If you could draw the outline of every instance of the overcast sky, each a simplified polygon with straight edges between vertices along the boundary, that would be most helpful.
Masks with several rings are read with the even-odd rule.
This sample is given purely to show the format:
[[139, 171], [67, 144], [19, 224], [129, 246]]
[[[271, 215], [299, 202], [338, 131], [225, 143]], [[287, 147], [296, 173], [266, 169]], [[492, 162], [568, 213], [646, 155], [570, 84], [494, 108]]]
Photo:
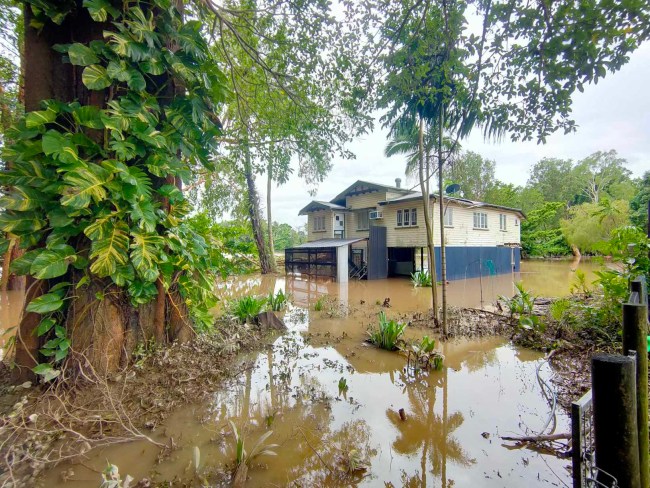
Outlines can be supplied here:
[[[577, 133], [566, 135], [560, 133], [548, 138], [546, 145], [538, 145], [534, 142], [516, 143], [505, 140], [498, 143], [484, 141], [479, 129], [463, 143], [463, 149], [477, 152], [485, 157], [496, 161], [496, 177], [504, 182], [522, 185], [527, 181], [532, 165], [543, 157], [581, 159], [595, 151], [615, 149], [629, 163], [628, 167], [637, 177], [650, 168], [650, 44], [645, 44], [631, 56], [630, 62], [618, 72], [574, 95], [573, 116], [578, 125]], [[386, 132], [377, 125], [375, 131], [353, 142], [349, 147], [356, 156], [355, 160], [335, 159], [331, 172], [320, 186], [315, 197], [310, 196], [305, 185], [295, 175], [287, 184], [273, 190], [273, 220], [288, 223], [295, 227], [303, 225], [307, 218], [297, 216], [298, 211], [313, 199], [329, 200], [359, 178], [379, 183], [394, 184], [395, 178], [400, 177], [405, 182], [404, 172], [405, 162], [401, 157], [386, 158], [382, 153], [386, 143]], [[257, 179], [262, 201], [266, 202], [266, 183], [264, 177]]]

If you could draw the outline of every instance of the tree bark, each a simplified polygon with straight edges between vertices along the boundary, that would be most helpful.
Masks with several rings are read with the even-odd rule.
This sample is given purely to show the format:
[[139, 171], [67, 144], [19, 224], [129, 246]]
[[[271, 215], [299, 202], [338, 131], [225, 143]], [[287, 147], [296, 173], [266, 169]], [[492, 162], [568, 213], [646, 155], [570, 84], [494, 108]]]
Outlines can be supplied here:
[[[32, 370], [39, 362], [39, 340], [35, 333], [35, 330], [41, 319], [40, 315], [36, 313], [23, 311], [23, 315], [16, 331], [15, 354], [14, 360], [16, 367], [13, 372], [12, 376], [14, 381], [21, 382], [34, 379], [35, 375]], [[30, 276], [27, 276], [26, 282], [27, 290], [26, 288], [25, 306], [33, 299], [38, 297], [45, 293], [47, 289], [47, 283], [41, 280], [37, 280]]]
[[269, 274], [272, 270], [262, 229], [261, 222], [259, 204], [259, 199], [255, 183], [250, 154], [246, 141], [244, 161], [244, 174], [246, 182], [248, 194], [248, 212], [252, 227], [253, 235], [259, 256], [261, 274]]
[[274, 244], [272, 224], [272, 200], [271, 196], [272, 190], [272, 165], [269, 161], [267, 172], [267, 225], [268, 237], [269, 261], [272, 272], [277, 272], [277, 267], [274, 252]]
[[423, 142], [424, 136], [424, 121], [420, 117], [419, 126], [419, 147], [418, 151], [419, 165], [419, 178], [423, 204], [424, 208], [424, 217], [427, 236], [427, 244], [429, 264], [429, 271], [431, 276], [432, 286], [432, 304], [434, 323], [438, 325], [437, 277], [435, 259], [435, 247], [433, 237], [433, 229], [431, 221], [429, 189], [429, 172], [428, 170], [425, 178], [424, 172], [424, 146]]

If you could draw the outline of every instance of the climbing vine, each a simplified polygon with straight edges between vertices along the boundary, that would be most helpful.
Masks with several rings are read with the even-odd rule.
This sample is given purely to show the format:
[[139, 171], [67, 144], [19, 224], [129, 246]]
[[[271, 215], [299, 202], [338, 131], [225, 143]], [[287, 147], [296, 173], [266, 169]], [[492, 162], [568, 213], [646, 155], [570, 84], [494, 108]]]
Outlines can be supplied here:
[[[191, 209], [181, 190], [181, 182], [199, 167], [209, 167], [220, 125], [216, 113], [225, 96], [223, 77], [202, 36], [200, 21], [184, 21], [178, 4], [165, 0], [117, 4], [108, 0], [84, 0], [83, 5], [93, 22], [102, 23], [103, 39], [52, 46], [80, 75], [86, 92], [72, 101], [43, 100], [41, 110], [29, 112], [12, 130], [13, 145], [4, 150], [4, 159], [12, 164], [0, 176], [5, 193], [0, 200], [0, 230], [17, 237], [26, 253], [11, 264], [12, 272], [47, 281], [46, 291], [26, 305], [26, 311], [40, 314], [42, 319], [36, 331], [43, 345], [40, 352], [54, 362], [64, 359], [71, 345], [66, 333], [66, 321], [72, 300], [90, 283], [104, 283], [104, 291], [95, 293], [96, 301], [117, 290], [133, 308], [159, 297], [159, 284], [180, 294], [198, 326], [210, 326], [213, 278], [208, 267], [206, 242], [183, 221]], [[29, 0], [33, 15], [31, 26], [40, 29], [49, 22], [61, 25], [69, 15], [79, 15], [75, 2]], [[35, 371], [52, 376], [52, 368], [48, 365], [39, 365]]]

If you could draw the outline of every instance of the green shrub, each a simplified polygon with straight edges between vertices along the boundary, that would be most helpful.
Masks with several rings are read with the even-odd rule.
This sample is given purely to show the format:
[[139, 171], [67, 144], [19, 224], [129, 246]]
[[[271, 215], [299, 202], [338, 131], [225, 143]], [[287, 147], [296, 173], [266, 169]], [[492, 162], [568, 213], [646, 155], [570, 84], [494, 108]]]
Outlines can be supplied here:
[[415, 287], [432, 287], [432, 279], [430, 273], [427, 271], [417, 271], [411, 274], [411, 281]]
[[528, 330], [544, 330], [544, 325], [539, 316], [533, 314], [534, 305], [536, 297], [529, 291], [525, 290], [522, 281], [514, 284], [518, 292], [511, 298], [501, 296], [500, 299], [505, 302], [509, 310], [512, 320], [517, 316], [518, 321], [518, 325], [521, 329]]
[[240, 323], [252, 323], [259, 313], [263, 311], [267, 301], [266, 298], [251, 296], [244, 296], [234, 301], [231, 308], [231, 314], [238, 319]]
[[583, 295], [583, 296], [587, 297], [591, 296], [591, 291], [587, 282], [586, 278], [586, 274], [578, 268], [575, 272], [575, 276], [571, 284], [570, 288], [570, 292], [573, 294]]
[[417, 370], [433, 368], [435, 370], [440, 370], [443, 365], [443, 357], [439, 352], [435, 351], [436, 340], [425, 335], [419, 342], [416, 341], [410, 344], [407, 360], [409, 367]]
[[314, 310], [317, 311], [322, 311], [324, 308], [325, 302], [325, 298], [326, 297], [322, 296], [315, 302], [314, 306]]
[[388, 320], [384, 312], [382, 310], [379, 314], [379, 328], [374, 330], [369, 331], [370, 342], [376, 346], [382, 349], [393, 351], [398, 349], [398, 343], [405, 330], [406, 324], [400, 323], [394, 320]]
[[287, 307], [288, 302], [288, 298], [282, 290], [278, 290], [278, 291], [274, 296], [272, 292], [270, 292], [267, 301], [270, 310], [277, 312], [282, 310]]

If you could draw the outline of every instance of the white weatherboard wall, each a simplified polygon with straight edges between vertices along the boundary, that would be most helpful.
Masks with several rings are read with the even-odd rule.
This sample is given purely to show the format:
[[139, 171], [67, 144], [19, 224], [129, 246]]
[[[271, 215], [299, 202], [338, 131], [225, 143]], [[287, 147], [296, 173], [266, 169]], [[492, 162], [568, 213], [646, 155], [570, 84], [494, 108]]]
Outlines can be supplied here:
[[[311, 241], [333, 237], [333, 225], [334, 213], [329, 210], [320, 210], [322, 211], [310, 212], [308, 216], [308, 241], [312, 242]], [[325, 216], [325, 231], [314, 231], [314, 225], [315, 217]]]
[[[468, 208], [453, 202], [445, 203], [446, 209], [452, 209], [453, 219], [452, 226], [445, 227], [445, 242], [447, 246], [488, 247], [494, 247], [509, 243], [520, 243], [520, 216], [515, 212], [487, 207]], [[377, 225], [383, 225], [387, 227], [387, 247], [426, 247], [427, 243], [423, 204], [419, 199], [414, 201], [386, 205], [379, 207], [383, 212], [383, 219], [377, 221]], [[418, 226], [397, 227], [397, 210], [418, 209]], [[440, 246], [439, 203], [432, 201], [430, 205], [435, 246]], [[487, 214], [488, 229], [474, 229], [473, 220], [474, 212], [482, 212]], [[506, 231], [500, 230], [499, 214], [506, 214]]]
[[337, 282], [342, 283], [347, 283], [349, 275], [348, 266], [348, 250], [349, 246], [346, 245], [337, 247]]

